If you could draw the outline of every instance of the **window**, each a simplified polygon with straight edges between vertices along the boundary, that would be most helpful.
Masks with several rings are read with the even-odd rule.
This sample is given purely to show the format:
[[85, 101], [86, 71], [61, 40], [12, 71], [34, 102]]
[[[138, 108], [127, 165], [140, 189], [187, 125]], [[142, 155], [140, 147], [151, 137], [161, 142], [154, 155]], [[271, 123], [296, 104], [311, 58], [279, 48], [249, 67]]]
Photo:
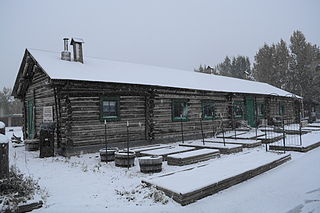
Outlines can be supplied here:
[[234, 102], [233, 105], [233, 113], [235, 118], [243, 118], [244, 114], [243, 113], [243, 106], [244, 106], [243, 102]]
[[265, 115], [265, 104], [262, 102], [257, 102], [257, 113], [258, 117], [263, 118]]
[[176, 99], [172, 100], [172, 120], [175, 121], [187, 121], [188, 119], [188, 100], [180, 99]]
[[118, 120], [120, 119], [119, 110], [119, 97], [102, 97], [100, 100], [100, 120]]
[[279, 103], [279, 115], [283, 116], [284, 114], [285, 116], [285, 104], [283, 103]]
[[202, 119], [205, 120], [210, 120], [215, 118], [215, 111], [214, 102], [209, 100], [203, 100], [202, 103]]

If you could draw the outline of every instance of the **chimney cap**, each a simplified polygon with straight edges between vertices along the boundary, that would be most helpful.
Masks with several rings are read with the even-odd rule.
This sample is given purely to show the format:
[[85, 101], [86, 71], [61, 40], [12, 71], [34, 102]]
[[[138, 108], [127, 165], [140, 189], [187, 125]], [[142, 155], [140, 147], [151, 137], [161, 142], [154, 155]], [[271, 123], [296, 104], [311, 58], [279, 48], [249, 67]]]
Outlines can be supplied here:
[[70, 44], [73, 45], [75, 43], [84, 43], [84, 40], [80, 38], [72, 38]]

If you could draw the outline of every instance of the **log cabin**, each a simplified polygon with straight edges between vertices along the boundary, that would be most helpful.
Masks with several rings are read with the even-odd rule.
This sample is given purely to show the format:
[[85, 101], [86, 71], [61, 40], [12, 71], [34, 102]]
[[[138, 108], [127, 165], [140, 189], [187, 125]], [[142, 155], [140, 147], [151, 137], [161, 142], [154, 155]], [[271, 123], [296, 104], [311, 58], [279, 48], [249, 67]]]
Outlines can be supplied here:
[[122, 147], [126, 142], [126, 125], [129, 124], [129, 138], [132, 146], [159, 143], [165, 143], [181, 140], [182, 131], [185, 140], [201, 138], [200, 123], [205, 137], [210, 137], [223, 128], [236, 128], [235, 121], [244, 121], [248, 126], [255, 127], [263, 121], [270, 123], [277, 115], [293, 120], [299, 118], [301, 97], [265, 83], [222, 76], [153, 66], [122, 62], [83, 56], [83, 40], [72, 38], [70, 43], [73, 47], [73, 58], [68, 50], [69, 45], [68, 39], [64, 39], [64, 49], [61, 53], [32, 49], [26, 49], [15, 82], [12, 95], [23, 101], [23, 126], [25, 138], [30, 139], [35, 139], [39, 138], [40, 125], [45, 122], [55, 122], [54, 141], [57, 153], [67, 156], [79, 153], [96, 151], [105, 145], [105, 122], [107, 129], [107, 140], [110, 146]]

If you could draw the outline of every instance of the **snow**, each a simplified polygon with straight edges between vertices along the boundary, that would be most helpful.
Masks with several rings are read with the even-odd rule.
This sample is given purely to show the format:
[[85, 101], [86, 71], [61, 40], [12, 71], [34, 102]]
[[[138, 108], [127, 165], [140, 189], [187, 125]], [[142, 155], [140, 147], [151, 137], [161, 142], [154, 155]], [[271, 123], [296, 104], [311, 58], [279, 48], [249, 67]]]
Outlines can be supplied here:
[[[261, 142], [259, 141], [261, 140], [247, 139], [233, 139], [225, 138], [225, 142], [227, 143], [242, 144], [253, 144]], [[215, 142], [224, 143], [223, 138], [207, 138], [206, 141], [211, 142]]]
[[307, 125], [309, 126], [307, 127], [319, 127], [320, 129], [320, 123], [311, 123]]
[[231, 137], [235, 135], [236, 133], [237, 136], [243, 134], [247, 133], [249, 131], [235, 131], [237, 132], [233, 131], [227, 131], [225, 132], [223, 133], [225, 134], [220, 133], [216, 136], [219, 137], [224, 137], [222, 136], [227, 137]]
[[[252, 138], [257, 136], [261, 136], [265, 134], [265, 133], [261, 131], [258, 129], [256, 133], [256, 130], [251, 130], [248, 132], [244, 134], [238, 135], [235, 137], [244, 138]], [[234, 137], [233, 135], [232, 137]]]
[[224, 148], [229, 149], [239, 147], [241, 147], [241, 145], [229, 144], [224, 144], [226, 145], [222, 144], [209, 142], [205, 142], [203, 145], [203, 142], [199, 140], [195, 141], [189, 142], [186, 142], [179, 145], [183, 145], [181, 146], [185, 145], [189, 145], [198, 147], [211, 148], [215, 149]]
[[175, 158], [180, 158], [180, 159], [196, 156], [208, 154], [220, 153], [219, 152], [218, 150], [208, 149], [200, 149], [198, 150], [190, 151], [182, 153], [175, 154], [169, 155], [168, 156], [168, 157]]
[[[301, 147], [306, 147], [320, 142], [320, 132], [312, 132], [310, 133], [301, 135], [302, 143], [302, 145], [300, 145], [300, 140], [299, 135], [286, 135], [286, 146]], [[283, 146], [283, 144], [282, 140], [271, 144], [269, 145], [276, 145]]]
[[5, 122], [4, 124], [1, 120], [0, 123], [0, 129], [6, 128], [5, 127]]
[[[232, 177], [240, 174], [246, 171], [252, 170], [256, 168], [269, 163], [277, 160], [285, 156], [272, 153], [264, 152], [252, 152], [245, 155], [240, 155], [234, 156], [230, 158], [222, 158], [217, 160], [206, 166], [197, 168], [190, 170], [175, 173], [168, 175], [163, 175], [159, 177], [152, 178], [145, 181], [154, 185], [174, 192], [178, 194], [183, 194], [190, 193], [221, 181]], [[231, 166], [237, 164], [237, 166]]]
[[0, 134], [0, 143], [8, 143], [9, 141], [9, 139], [6, 135]]
[[23, 141], [23, 137], [22, 128], [20, 127], [6, 127], [5, 129], [5, 133], [7, 137], [11, 138], [13, 135], [13, 134], [18, 137], [22, 137], [21, 138]]
[[283, 136], [283, 133], [279, 133], [271, 132], [273, 133], [267, 132], [265, 135], [257, 137], [258, 141], [260, 139], [267, 139], [265, 138], [270, 139], [272, 139], [278, 137]]
[[147, 146], [143, 146], [139, 147], [129, 148], [131, 152], [132, 151], [138, 152], [145, 151], [159, 149], [171, 147], [171, 145], [149, 145]]
[[193, 148], [187, 147], [183, 147], [179, 146], [177, 147], [173, 147], [158, 149], [154, 150], [146, 151], [139, 153], [142, 155], [165, 155], [181, 152], [190, 151], [195, 149]]
[[[30, 175], [39, 180], [40, 187], [49, 193], [44, 207], [33, 212], [45, 212], [49, 213], [72, 212], [84, 213], [91, 212], [124, 212], [145, 213], [154, 212], [158, 213], [175, 212], [193, 213], [198, 212], [202, 213], [215, 211], [221, 213], [244, 213], [249, 211], [262, 213], [279, 212], [284, 213], [296, 209], [301, 209], [301, 213], [320, 212], [320, 190], [319, 186], [320, 166], [320, 148], [305, 153], [289, 152], [292, 156], [292, 160], [276, 168], [242, 183], [183, 207], [168, 197], [168, 204], [156, 203], [150, 196], [155, 190], [141, 185], [141, 180], [151, 178], [159, 175], [146, 174], [139, 172], [138, 159], [136, 159], [135, 166], [130, 169], [115, 167], [113, 162], [104, 163], [100, 162], [99, 153], [87, 154], [66, 158], [61, 156], [46, 158], [39, 158], [39, 152], [26, 152], [23, 147], [14, 148], [10, 147], [10, 164], [17, 166], [25, 175]], [[204, 165], [210, 165], [220, 159], [212, 159], [208, 161], [181, 167], [169, 166], [163, 161], [163, 171], [159, 174], [165, 174], [197, 167]], [[221, 155], [221, 159], [231, 159], [241, 155], [247, 155], [253, 152], [259, 155], [265, 152], [263, 146], [251, 149], [244, 149], [244, 152], [228, 155]], [[236, 162], [226, 167], [238, 167], [240, 163]], [[124, 195], [119, 195], [120, 191]]]
[[49, 76], [52, 79], [59, 79], [78, 80], [102, 82], [110, 82], [159, 86], [201, 90], [223, 92], [230, 92], [254, 94], [262, 94], [269, 95], [291, 97], [295, 95], [265, 83], [239, 79], [215, 75], [211, 75], [195, 72], [153, 66], [115, 61], [98, 58], [88, 57], [84, 57], [84, 64], [66, 61], [60, 59], [60, 53], [41, 50], [28, 49], [32, 56]]

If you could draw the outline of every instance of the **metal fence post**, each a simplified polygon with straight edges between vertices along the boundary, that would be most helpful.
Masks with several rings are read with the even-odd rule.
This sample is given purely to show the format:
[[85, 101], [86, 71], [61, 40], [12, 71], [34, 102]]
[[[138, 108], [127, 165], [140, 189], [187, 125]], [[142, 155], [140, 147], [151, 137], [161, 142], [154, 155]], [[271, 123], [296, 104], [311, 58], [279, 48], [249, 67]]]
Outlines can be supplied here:
[[201, 113], [199, 114], [200, 124], [202, 137], [203, 145], [205, 144], [204, 137], [203, 129], [202, 120], [202, 114]]
[[107, 154], [107, 147], [108, 149], [107, 140], [107, 122], [108, 121], [104, 120], [104, 124], [105, 132], [104, 136], [106, 149], [106, 163], [108, 163]]
[[184, 139], [183, 128], [182, 118], [182, 114], [181, 113], [180, 118], [181, 131], [182, 143], [184, 143]]
[[286, 153], [286, 151], [285, 148], [286, 150], [285, 145], [285, 131], [284, 122], [284, 118], [282, 115], [282, 122], [283, 136], [283, 143], [284, 149], [284, 153]]
[[127, 126], [126, 124], [127, 128], [127, 162], [128, 170], [130, 166], [129, 161], [129, 121], [127, 121]]
[[215, 133], [214, 120], [214, 114], [212, 111], [212, 131], [213, 139], [215, 137]]

